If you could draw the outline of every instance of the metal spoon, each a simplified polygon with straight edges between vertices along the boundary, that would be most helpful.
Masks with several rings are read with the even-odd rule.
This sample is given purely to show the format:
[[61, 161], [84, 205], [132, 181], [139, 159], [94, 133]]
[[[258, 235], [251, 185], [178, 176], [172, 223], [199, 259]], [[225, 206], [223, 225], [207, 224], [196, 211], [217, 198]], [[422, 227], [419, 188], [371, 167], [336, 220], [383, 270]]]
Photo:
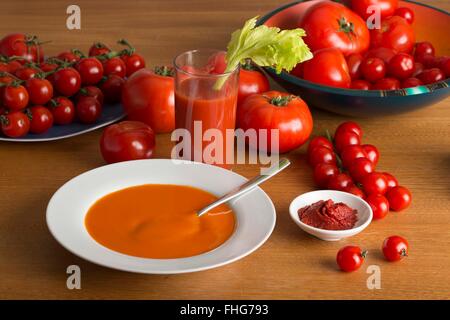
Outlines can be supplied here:
[[237, 197], [242, 195], [252, 190], [257, 186], [277, 174], [291, 164], [288, 159], [283, 158], [275, 165], [271, 167], [267, 170], [266, 174], [257, 176], [249, 180], [240, 186], [231, 191], [207, 206], [197, 212], [197, 214], [199, 217], [214, 208]]

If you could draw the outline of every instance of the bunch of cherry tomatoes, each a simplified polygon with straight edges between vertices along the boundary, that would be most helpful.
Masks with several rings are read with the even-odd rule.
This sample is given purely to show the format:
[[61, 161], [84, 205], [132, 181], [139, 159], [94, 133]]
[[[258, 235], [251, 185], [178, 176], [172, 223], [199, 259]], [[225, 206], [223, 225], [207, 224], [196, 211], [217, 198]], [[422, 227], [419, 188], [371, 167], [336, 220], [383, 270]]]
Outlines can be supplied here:
[[[322, 1], [311, 7], [299, 21], [299, 27], [305, 29], [307, 35], [304, 39], [314, 54], [313, 59], [300, 64], [292, 71], [294, 75], [316, 83], [330, 86], [362, 90], [394, 90], [430, 84], [444, 80], [450, 77], [450, 56], [437, 56], [434, 46], [429, 42], [416, 42], [414, 32], [411, 25], [414, 21], [414, 13], [411, 9], [404, 7], [398, 7], [398, 0], [351, 0], [349, 8], [339, 3], [328, 1]], [[381, 25], [370, 30], [366, 27], [366, 20], [370, 18], [371, 13], [370, 6], [379, 6], [381, 15]]]
[[309, 164], [314, 168], [314, 181], [319, 187], [348, 192], [365, 199], [373, 209], [373, 219], [383, 219], [390, 210], [399, 211], [406, 209], [411, 203], [412, 195], [406, 187], [400, 186], [396, 178], [388, 172], [379, 172], [375, 170], [379, 159], [379, 151], [375, 146], [368, 144], [361, 145], [363, 132], [359, 125], [352, 121], [348, 121], [341, 124], [337, 129], [333, 139], [322, 136], [316, 137], [311, 140], [307, 150]]
[[10, 34], [0, 40], [0, 116], [1, 132], [8, 137], [17, 138], [25, 135], [29, 132], [36, 134], [44, 133], [54, 125], [67, 125], [76, 120], [82, 123], [88, 124], [96, 122], [101, 115], [104, 102], [115, 103], [120, 101], [122, 88], [126, 78], [138, 70], [145, 67], [145, 61], [125, 39], [117, 42], [126, 47], [119, 51], [113, 51], [107, 46], [99, 42], [93, 44], [90, 48], [87, 56], [77, 49], [62, 52], [55, 56], [45, 58], [41, 43], [37, 37], [20, 34]]

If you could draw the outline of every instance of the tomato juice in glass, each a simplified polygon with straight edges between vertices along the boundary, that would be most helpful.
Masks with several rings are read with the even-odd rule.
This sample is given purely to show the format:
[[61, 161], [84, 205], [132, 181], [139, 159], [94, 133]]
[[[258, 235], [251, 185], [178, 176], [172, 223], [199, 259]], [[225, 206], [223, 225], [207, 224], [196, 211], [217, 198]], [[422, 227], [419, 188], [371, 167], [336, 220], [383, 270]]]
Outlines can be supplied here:
[[189, 134], [190, 141], [186, 142], [190, 144], [190, 150], [184, 150], [183, 159], [204, 162], [228, 168], [235, 157], [227, 157], [227, 152], [234, 152], [234, 135], [238, 86], [238, 68], [229, 73], [223, 73], [224, 63], [220, 66], [217, 57], [224, 57], [224, 51], [206, 50], [195, 50], [186, 52], [176, 57], [174, 62], [176, 70], [175, 83], [175, 116], [177, 129], [185, 129]]

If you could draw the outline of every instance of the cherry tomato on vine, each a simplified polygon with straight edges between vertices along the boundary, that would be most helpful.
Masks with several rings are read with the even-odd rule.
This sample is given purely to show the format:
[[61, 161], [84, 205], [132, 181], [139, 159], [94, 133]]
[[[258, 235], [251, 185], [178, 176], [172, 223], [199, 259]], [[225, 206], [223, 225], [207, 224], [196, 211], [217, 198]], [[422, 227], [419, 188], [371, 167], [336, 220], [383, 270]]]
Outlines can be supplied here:
[[125, 63], [121, 58], [117, 57], [114, 57], [103, 61], [103, 68], [104, 72], [103, 72], [105, 76], [114, 75], [116, 75], [122, 78], [126, 77], [126, 67]]
[[361, 137], [357, 134], [355, 132], [349, 131], [344, 131], [340, 132], [336, 132], [334, 139], [334, 144], [337, 151], [339, 153], [343, 152], [344, 148], [348, 146], [355, 145], [360, 145], [361, 141]]
[[356, 122], [352, 121], [348, 121], [341, 123], [337, 128], [335, 132], [335, 138], [345, 132], [352, 132], [356, 134], [361, 138], [362, 138], [363, 133], [361, 128]]
[[314, 168], [313, 178], [317, 186], [324, 188], [327, 186], [329, 179], [333, 176], [338, 174], [339, 170], [335, 164], [327, 163], [318, 163]]
[[388, 74], [398, 79], [405, 79], [413, 75], [414, 69], [414, 60], [412, 56], [406, 53], [398, 53], [391, 59], [388, 65]]
[[70, 67], [66, 67], [55, 72], [52, 76], [54, 89], [62, 95], [69, 97], [77, 93], [81, 86], [81, 79], [80, 75], [76, 69]]
[[312, 153], [312, 151], [315, 147], [322, 146], [323, 146], [331, 150], [333, 150], [333, 145], [331, 141], [325, 137], [323, 136], [317, 136], [310, 140], [308, 147], [307, 153], [308, 155]]
[[372, 86], [372, 90], [396, 90], [400, 89], [400, 82], [398, 79], [389, 77], [388, 77], [377, 80]]
[[308, 160], [309, 164], [313, 167], [320, 163], [323, 163], [336, 164], [336, 157], [333, 150], [325, 146], [317, 146], [310, 152], [308, 156]]
[[48, 106], [53, 115], [54, 123], [60, 125], [64, 125], [72, 123], [75, 117], [75, 108], [71, 100], [66, 97], [57, 97], [51, 100]]
[[42, 70], [37, 69], [39, 68], [25, 65], [15, 71], [14, 75], [18, 78], [22, 80], [27, 80], [32, 78]]
[[386, 192], [388, 188], [387, 181], [386, 177], [381, 173], [377, 172], [372, 172], [363, 177], [362, 184], [364, 192], [368, 195], [373, 194], [379, 194], [384, 195]]
[[374, 82], [381, 79], [385, 77], [386, 71], [386, 66], [383, 60], [382, 60], [378, 58], [367, 58], [362, 61], [361, 66], [361, 72], [364, 78], [370, 82]]
[[21, 61], [36, 62], [40, 63], [44, 57], [44, 53], [39, 40], [36, 36], [31, 35], [27, 35], [19, 33], [11, 34], [4, 37], [0, 40], [0, 54], [8, 57], [15, 56], [25, 58]]
[[368, 144], [366, 144], [361, 146], [366, 153], [368, 159], [371, 160], [375, 167], [377, 165], [379, 158], [380, 155], [378, 150], [375, 146]]
[[389, 210], [389, 203], [385, 196], [384, 196], [380, 194], [370, 194], [365, 199], [367, 203], [371, 206], [373, 213], [373, 219], [378, 220], [382, 219], [388, 214]]
[[81, 79], [81, 83], [84, 85], [93, 85], [98, 83], [102, 79], [104, 71], [103, 70], [103, 66], [101, 62], [97, 58], [93, 57], [83, 58], [78, 61], [75, 66], [76, 70], [79, 72]]
[[350, 165], [348, 168], [349, 173], [352, 178], [357, 182], [361, 182], [366, 175], [374, 171], [375, 170], [375, 166], [373, 164], [369, 159], [365, 158], [356, 158]]
[[105, 101], [109, 102], [110, 103], [116, 103], [120, 101], [121, 101], [122, 93], [122, 89], [125, 83], [125, 80], [121, 77], [117, 75], [113, 74], [103, 78], [99, 85], [99, 87], [103, 93]]
[[96, 56], [102, 55], [111, 52], [111, 49], [106, 45], [100, 42], [96, 42], [92, 44], [92, 45], [89, 49], [88, 55], [91, 57]]
[[365, 197], [366, 197], [364, 193], [360, 188], [355, 185], [350, 185], [345, 188], [342, 191], [349, 193], [350, 193], [361, 198], [361, 199], [365, 199]]
[[398, 186], [398, 182], [396, 178], [391, 174], [386, 172], [381, 173], [384, 175], [387, 181], [388, 192], [389, 190], [390, 189]]
[[406, 209], [410, 204], [412, 200], [412, 196], [410, 191], [405, 187], [401, 186], [396, 186], [390, 189], [389, 189], [386, 195], [390, 205], [390, 208], [395, 211], [400, 211]]
[[79, 92], [76, 97], [77, 102], [81, 97], [88, 96], [93, 97], [98, 100], [101, 105], [103, 106], [104, 102], [104, 95], [102, 91], [98, 87], [94, 86], [88, 86], [81, 88]]
[[88, 124], [96, 122], [101, 115], [102, 107], [97, 99], [93, 97], [86, 96], [80, 98], [77, 102], [75, 108], [77, 117], [80, 122]]
[[29, 100], [32, 104], [39, 105], [43, 105], [49, 102], [53, 95], [53, 87], [51, 83], [46, 79], [37, 78], [33, 78], [26, 81], [25, 86], [29, 95]]
[[370, 30], [371, 46], [372, 48], [380, 47], [384, 47], [392, 49], [398, 52], [410, 53], [414, 47], [415, 41], [415, 36], [414, 31], [409, 23], [404, 19], [400, 17], [396, 16], [391, 16], [381, 21], [381, 27]]
[[28, 92], [24, 86], [12, 82], [3, 88], [2, 93], [2, 97], [3, 105], [13, 111], [18, 111], [24, 109], [28, 104], [29, 100], [29, 96]]
[[385, 239], [382, 246], [382, 251], [384, 255], [387, 260], [392, 262], [400, 260], [408, 255], [409, 245], [406, 239], [402, 237], [398, 236], [392, 236]]
[[70, 63], [78, 62], [81, 58], [81, 52], [80, 52], [76, 50], [72, 50], [70, 51], [64, 51], [57, 55], [57, 58], [63, 61]]
[[327, 184], [327, 188], [331, 190], [336, 190], [343, 191], [353, 185], [355, 184], [349, 175], [345, 173], [337, 173], [339, 174], [330, 177]]
[[367, 154], [363, 148], [359, 145], [349, 145], [344, 148], [341, 153], [341, 159], [342, 163], [345, 168], [349, 168], [353, 163], [356, 159], [363, 158], [367, 158]]
[[0, 116], [0, 121], [1, 129], [4, 134], [9, 137], [14, 138], [20, 137], [26, 135], [29, 131], [30, 127], [30, 123], [29, 119], [27, 115], [20, 111], [14, 111]]
[[355, 246], [345, 246], [338, 251], [336, 259], [338, 265], [341, 270], [347, 272], [351, 272], [359, 269], [367, 255], [367, 251], [362, 251], [359, 247]]
[[137, 71], [146, 67], [145, 59], [142, 56], [136, 53], [132, 53], [134, 54], [125, 54], [120, 57], [124, 61], [125, 65], [126, 72], [126, 76], [129, 77]]
[[414, 12], [410, 8], [404, 7], [400, 7], [395, 10], [394, 15], [397, 16], [401, 17], [406, 20], [409, 24], [412, 24], [414, 21]]
[[47, 131], [52, 127], [53, 123], [53, 114], [49, 109], [45, 107], [40, 105], [36, 105], [29, 109], [29, 114], [31, 118], [30, 123], [30, 132], [37, 134], [43, 133]]

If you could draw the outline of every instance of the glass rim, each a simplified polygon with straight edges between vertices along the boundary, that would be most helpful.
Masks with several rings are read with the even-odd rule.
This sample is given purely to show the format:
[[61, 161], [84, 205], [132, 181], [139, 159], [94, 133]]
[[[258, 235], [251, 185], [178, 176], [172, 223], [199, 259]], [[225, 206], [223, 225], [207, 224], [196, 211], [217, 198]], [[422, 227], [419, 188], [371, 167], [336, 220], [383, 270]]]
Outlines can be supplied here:
[[224, 73], [218, 74], [202, 74], [194, 72], [187, 71], [182, 69], [182, 67], [177, 64], [177, 59], [182, 56], [190, 53], [194, 53], [203, 51], [220, 52], [227, 52], [224, 50], [215, 49], [209, 48], [200, 48], [196, 49], [185, 51], [177, 55], [173, 60], [173, 64], [176, 70], [187, 75], [199, 77], [205, 77], [218, 78], [226, 76], [228, 76], [234, 73], [238, 70], [240, 66], [239, 64], [232, 70]]

